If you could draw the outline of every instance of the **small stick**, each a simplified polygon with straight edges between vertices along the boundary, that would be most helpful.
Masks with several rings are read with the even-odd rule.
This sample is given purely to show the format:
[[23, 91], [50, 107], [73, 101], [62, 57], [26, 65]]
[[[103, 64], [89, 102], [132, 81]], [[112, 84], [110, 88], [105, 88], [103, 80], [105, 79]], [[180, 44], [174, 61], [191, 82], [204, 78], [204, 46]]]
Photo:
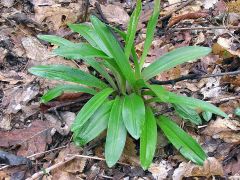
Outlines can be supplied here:
[[62, 162], [61, 160], [60, 162], [53, 165], [48, 168], [47, 167], [44, 171], [40, 171], [34, 174], [29, 178], [25, 179], [28, 180], [33, 180], [38, 178], [43, 175], [47, 172], [48, 173], [52, 170], [53, 170], [63, 165], [68, 162], [72, 161], [75, 157], [76, 156], [72, 156], [72, 157], [65, 158]]
[[178, 11], [188, 5], [194, 1], [195, 0], [190, 0], [186, 2], [181, 5], [175, 9], [171, 11], [166, 15], [160, 18], [159, 17], [159, 21], [162, 21], [171, 17], [173, 13], [177, 12]]
[[227, 27], [223, 26], [213, 26], [209, 27], [196, 27], [182, 28], [172, 28], [168, 30], [171, 31], [177, 31], [192, 30], [204, 30], [219, 29], [240, 29], [240, 27], [238, 26], [225, 26]]
[[[94, 156], [81, 155], [71, 154], [67, 154], [67, 156], [73, 156], [83, 158], [91, 159], [103, 161], [106, 161], [106, 159]], [[121, 162], [118, 161], [117, 163], [122, 165], [129, 166], [131, 165]]]
[[236, 71], [228, 72], [221, 73], [211, 74], [204, 75], [196, 74], [191, 74], [184, 76], [174, 79], [165, 81], [160, 81], [153, 79], [150, 80], [151, 83], [161, 85], [165, 85], [170, 84], [174, 85], [176, 83], [180, 81], [187, 80], [201, 79], [205, 78], [216, 77], [227, 75], [236, 75], [240, 74], [240, 70]]

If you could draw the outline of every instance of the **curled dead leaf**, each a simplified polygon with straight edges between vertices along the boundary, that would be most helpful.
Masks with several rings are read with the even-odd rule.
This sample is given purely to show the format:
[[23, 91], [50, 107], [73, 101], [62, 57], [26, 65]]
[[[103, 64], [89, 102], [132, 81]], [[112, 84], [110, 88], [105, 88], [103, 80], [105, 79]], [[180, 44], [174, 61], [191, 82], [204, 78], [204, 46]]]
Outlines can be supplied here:
[[212, 157], [210, 157], [206, 160], [205, 161], [203, 166], [199, 166], [192, 163], [190, 163], [182, 162], [177, 169], [176, 168], [173, 174], [173, 180], [181, 180], [182, 178], [189, 177], [197, 177], [199, 176], [209, 178], [209, 177], [218, 175], [219, 176], [223, 176], [224, 174], [222, 166], [220, 162], [216, 159]]

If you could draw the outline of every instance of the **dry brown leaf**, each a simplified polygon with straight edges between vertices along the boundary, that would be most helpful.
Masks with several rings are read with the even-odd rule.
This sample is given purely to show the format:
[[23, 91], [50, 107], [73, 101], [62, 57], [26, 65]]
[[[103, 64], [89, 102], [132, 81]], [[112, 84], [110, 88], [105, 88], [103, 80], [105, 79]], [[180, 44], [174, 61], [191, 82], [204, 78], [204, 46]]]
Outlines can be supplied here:
[[210, 157], [205, 161], [203, 166], [199, 166], [192, 163], [190, 163], [182, 162], [177, 169], [176, 168], [173, 174], [173, 180], [180, 180], [185, 177], [191, 177], [202, 176], [208, 178], [215, 175], [222, 176], [224, 175], [223, 169], [221, 163], [216, 159], [212, 157]]
[[21, 110], [23, 106], [27, 105], [28, 102], [34, 98], [39, 94], [39, 86], [40, 85], [36, 84], [31, 83], [33, 84], [28, 84], [21, 87], [18, 86], [14, 88], [6, 90], [4, 93], [3, 104], [4, 109], [5, 107], [5, 113], [10, 114], [15, 114], [20, 110]]
[[171, 27], [179, 22], [183, 20], [189, 19], [193, 19], [204, 18], [209, 16], [207, 13], [203, 12], [195, 12], [193, 13], [189, 13], [177, 16], [174, 16], [174, 17], [170, 19], [168, 26], [169, 27]]
[[219, 37], [217, 41], [217, 43], [221, 46], [227, 51], [233, 55], [235, 55], [239, 57], [240, 57], [240, 50], [238, 46], [240, 45], [235, 43], [234, 42], [234, 38], [229, 38], [229, 39], [221, 37]]
[[101, 5], [101, 8], [103, 13], [108, 21], [111, 23], [119, 24], [125, 26], [123, 27], [127, 27], [128, 22], [130, 18], [126, 11], [121, 7], [116, 5], [110, 4], [106, 5]]
[[66, 123], [64, 127], [62, 127], [62, 123], [61, 122], [58, 118], [57, 116], [47, 113], [44, 114], [44, 115], [46, 118], [58, 132], [64, 136], [68, 135], [70, 131], [71, 127], [72, 124], [75, 119], [76, 115], [76, 114], [72, 112], [67, 111], [65, 112], [60, 113], [60, 115], [65, 123]]
[[[87, 159], [85, 158], [76, 158], [64, 164], [58, 168], [53, 170], [51, 174], [52, 174], [53, 178], [53, 179], [57, 179], [61, 178], [61, 176], [63, 173], [65, 178], [66, 176], [67, 180], [69, 177], [72, 177], [72, 174], [79, 173], [81, 173], [85, 167]], [[59, 163], [60, 162], [65, 160], [67, 154], [78, 154], [82, 153], [82, 148], [79, 148], [74, 145], [75, 144], [70, 144], [68, 147], [60, 151], [59, 155], [58, 156], [55, 160], [55, 163]]]
[[206, 127], [202, 133], [205, 135], [211, 136], [216, 139], [219, 138], [229, 143], [239, 143], [240, 141], [240, 135], [239, 133], [240, 129], [240, 125], [239, 121], [227, 119], [217, 118], [217, 120], [213, 121], [211, 121], [207, 127]]
[[47, 144], [51, 143], [50, 128], [49, 124], [45, 121], [35, 120], [37, 121], [32, 122], [31, 126], [24, 129], [16, 129], [9, 132], [7, 131], [0, 131], [0, 147], [7, 148], [11, 147], [12, 146], [20, 145], [20, 147], [18, 150], [17, 155], [20, 155], [26, 157], [33, 154], [45, 151], [47, 146]]
[[64, 7], [59, 4], [54, 4], [50, 6], [35, 6], [35, 20], [39, 23], [46, 23], [46, 24], [49, 28], [53, 30], [57, 30], [62, 26], [66, 25], [68, 23], [73, 23], [77, 21], [81, 16], [83, 13], [83, 11], [81, 11], [83, 7], [81, 6], [83, 5], [82, 1], [77, 2], [79, 3], [70, 3], [69, 6]]
[[173, 168], [169, 162], [164, 160], [162, 160], [159, 164], [157, 163], [152, 163], [150, 167], [148, 169], [149, 172], [151, 172], [153, 177], [158, 180], [163, 180], [167, 178], [168, 174], [169, 171], [173, 169]]
[[127, 136], [126, 142], [123, 153], [121, 157], [120, 161], [131, 164], [131, 165], [136, 166], [140, 164], [139, 158], [137, 154], [136, 146], [132, 138], [128, 137]]

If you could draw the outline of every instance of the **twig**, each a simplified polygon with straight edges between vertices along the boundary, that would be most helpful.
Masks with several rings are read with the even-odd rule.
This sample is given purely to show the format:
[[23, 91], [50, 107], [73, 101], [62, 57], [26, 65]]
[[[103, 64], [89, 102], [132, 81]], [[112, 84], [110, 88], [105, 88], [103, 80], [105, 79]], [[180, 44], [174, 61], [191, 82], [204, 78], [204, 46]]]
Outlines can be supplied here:
[[53, 165], [48, 168], [44, 169], [44, 171], [40, 171], [34, 174], [29, 178], [25, 179], [28, 180], [33, 180], [38, 178], [43, 175], [47, 172], [48, 173], [53, 170], [67, 163], [68, 162], [73, 161], [71, 160], [75, 159], [75, 156], [71, 156], [73, 157], [69, 157], [65, 158], [62, 162], [61, 160], [60, 162]]
[[[67, 154], [67, 156], [73, 156], [82, 158], [93, 159], [95, 160], [106, 161], [106, 159], [94, 156], [81, 155], [73, 154]], [[121, 162], [118, 161], [117, 163], [122, 165], [129, 166], [131, 165]]]
[[223, 26], [212, 26], [210, 27], [196, 27], [182, 28], [172, 28], [168, 30], [171, 31], [177, 31], [192, 30], [204, 30], [219, 29], [227, 29], [225, 28], [230, 29], [240, 29], [240, 27], [238, 26], [225, 26], [227, 27]]
[[178, 11], [188, 5], [194, 1], [195, 0], [188, 0], [188, 1], [184, 3], [175, 9], [171, 11], [166, 15], [160, 18], [159, 17], [159, 21], [162, 21], [171, 17], [173, 13], [177, 12]]
[[174, 85], [176, 83], [180, 81], [187, 80], [201, 79], [205, 78], [216, 77], [227, 75], [236, 75], [240, 74], [240, 70], [237, 71], [229, 72], [228, 72], [212, 74], [203, 75], [199, 74], [191, 74], [184, 76], [174, 79], [165, 81], [160, 81], [153, 79], [152, 79], [149, 81], [153, 84], [164, 85], [170, 84]]
[[86, 22], [88, 13], [89, 6], [90, 4], [89, 0], [85, 0], [85, 9], [83, 21]]
[[33, 154], [29, 156], [27, 156], [27, 158], [31, 158], [36, 156], [48, 153], [54, 151], [68, 147], [66, 146], [67, 145], [63, 146], [52, 149], [46, 151]]
[[[101, 158], [93, 156], [80, 155], [74, 154], [67, 154], [67, 156], [64, 160], [45, 169], [43, 170], [45, 171], [40, 171], [34, 174], [29, 178], [25, 179], [28, 180], [33, 180], [38, 178], [46, 173], [48, 173], [53, 170], [63, 165], [76, 158], [77, 157], [91, 159], [99, 160], [104, 161], [106, 160], [103, 158]], [[119, 164], [129, 166], [129, 164], [124, 163], [120, 162], [116, 162]], [[71, 157], [68, 157], [69, 156]]]
[[217, 104], [225, 102], [232, 100], [240, 99], [240, 96], [231, 96], [233, 97], [228, 97], [215, 100], [210, 101], [206, 101], [213, 104]]

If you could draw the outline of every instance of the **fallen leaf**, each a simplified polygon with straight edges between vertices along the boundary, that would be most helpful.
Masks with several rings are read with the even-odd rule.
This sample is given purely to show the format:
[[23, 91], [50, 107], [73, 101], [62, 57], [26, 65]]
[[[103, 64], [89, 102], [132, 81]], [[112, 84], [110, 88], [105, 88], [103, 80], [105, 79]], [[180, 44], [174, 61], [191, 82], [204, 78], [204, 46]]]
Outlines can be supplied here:
[[4, 148], [8, 148], [12, 146], [20, 146], [17, 152], [17, 155], [20, 155], [26, 157], [33, 154], [45, 151], [47, 147], [48, 146], [46, 145], [51, 143], [50, 129], [52, 129], [46, 121], [35, 120], [37, 121], [32, 122], [31, 126], [23, 129], [17, 129], [7, 132], [9, 131], [0, 131], [0, 147]]
[[216, 139], [219, 138], [229, 143], [239, 143], [240, 141], [240, 135], [239, 133], [240, 129], [240, 125], [239, 121], [227, 119], [218, 118], [214, 121], [210, 121], [210, 122], [207, 127], [203, 130], [202, 134], [206, 135], [211, 136]]
[[[62, 172], [64, 172], [64, 176], [71, 177], [72, 174], [80, 173], [84, 170], [87, 160], [86, 158], [76, 158], [64, 164], [58, 168], [54, 169], [51, 174], [52, 174], [54, 180], [55, 179], [60, 179], [62, 174]], [[81, 154], [83, 151], [83, 149], [78, 147], [71, 143], [68, 147], [60, 151], [59, 155], [58, 156], [55, 160], [55, 164], [59, 163], [60, 162], [64, 161], [64, 158], [65, 160], [67, 154]]]
[[[206, 87], [201, 88], [200, 92], [203, 94], [204, 98], [208, 98], [219, 97], [222, 92], [222, 86], [221, 88], [220, 83], [221, 77], [212, 77], [208, 78], [207, 82], [205, 86]], [[221, 73], [221, 69], [217, 66], [216, 67], [212, 73], [213, 74], [217, 73]]]
[[33, 63], [29, 66], [35, 65], [37, 65], [41, 64], [42, 61], [46, 61], [49, 58], [54, 56], [55, 55], [51, 54], [50, 53], [45, 47], [45, 46], [40, 43], [37, 38], [29, 36], [27, 37], [23, 37], [21, 41], [22, 41], [22, 44], [26, 52], [26, 56], [30, 59], [34, 60], [35, 61], [30, 61]]
[[60, 120], [59, 120], [57, 116], [47, 113], [44, 114], [45, 118], [52, 124], [52, 128], [53, 126], [58, 132], [64, 136], [68, 135], [70, 131], [71, 127], [72, 124], [75, 119], [76, 115], [75, 113], [71, 112], [61, 112], [60, 115], [62, 118], [62, 120], [66, 123], [62, 128], [62, 124]]
[[205, 9], [209, 9], [214, 7], [214, 6], [218, 1], [219, 0], [214, 0], [208, 1], [210, 0], [205, 0], [203, 5]]
[[77, 21], [83, 14], [83, 11], [81, 11], [83, 7], [83, 1], [79, 0], [79, 2], [75, 3], [71, 3], [67, 6], [61, 6], [61, 4], [56, 4], [45, 6], [36, 6], [34, 7], [35, 13], [35, 20], [39, 23], [45, 24], [51, 29], [56, 31], [57, 30], [62, 26], [64, 26], [68, 23], [73, 23]]
[[130, 18], [126, 11], [121, 7], [117, 5], [109, 4], [107, 5], [100, 5], [101, 7], [101, 9], [107, 20], [111, 23], [119, 24], [125, 26], [123, 27], [127, 27], [128, 22]]
[[239, 57], [240, 57], [240, 53], [239, 44], [234, 43], [234, 38], [229, 38], [229, 39], [221, 37], [219, 37], [217, 41], [217, 43], [230, 53], [233, 55], [235, 55]]
[[151, 172], [153, 177], [158, 180], [162, 180], [167, 179], [169, 171], [173, 169], [172, 165], [167, 161], [163, 160], [161, 160], [160, 163], [152, 163], [150, 167], [148, 169], [149, 172]]
[[223, 176], [224, 174], [222, 166], [220, 162], [218, 162], [218, 160], [212, 157], [210, 157], [206, 160], [205, 161], [203, 166], [199, 166], [192, 163], [190, 163], [182, 162], [176, 170], [175, 168], [172, 178], [174, 180], [182, 180], [183, 178], [192, 177], [199, 177], [197, 176], [203, 177], [201, 176], [208, 178], [212, 176]]
[[207, 13], [203, 12], [195, 12], [193, 13], [189, 13], [185, 14], [172, 17], [169, 21], [168, 27], [171, 27], [176, 24], [183, 20], [190, 19], [192, 19], [205, 18], [209, 16]]
[[39, 94], [39, 85], [37, 84], [32, 83], [30, 84], [24, 85], [23, 87], [19, 87], [19, 86], [12, 88], [14, 89], [9, 89], [4, 92], [3, 105], [3, 106], [5, 109], [5, 111], [4, 112], [8, 114], [15, 114], [20, 110], [21, 110], [23, 106], [27, 105], [28, 102], [34, 98]]

